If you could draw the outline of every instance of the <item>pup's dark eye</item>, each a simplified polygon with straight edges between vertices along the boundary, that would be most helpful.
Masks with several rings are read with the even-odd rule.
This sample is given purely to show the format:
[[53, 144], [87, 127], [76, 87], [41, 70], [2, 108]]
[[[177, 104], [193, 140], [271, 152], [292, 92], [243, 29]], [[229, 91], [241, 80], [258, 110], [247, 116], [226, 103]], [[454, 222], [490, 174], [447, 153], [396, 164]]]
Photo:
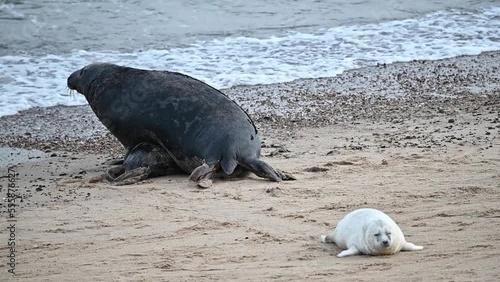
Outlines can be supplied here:
[[380, 233], [378, 233], [373, 236], [378, 237], [380, 236]]
[[391, 235], [391, 232], [389, 232], [385, 234], [388, 236]]

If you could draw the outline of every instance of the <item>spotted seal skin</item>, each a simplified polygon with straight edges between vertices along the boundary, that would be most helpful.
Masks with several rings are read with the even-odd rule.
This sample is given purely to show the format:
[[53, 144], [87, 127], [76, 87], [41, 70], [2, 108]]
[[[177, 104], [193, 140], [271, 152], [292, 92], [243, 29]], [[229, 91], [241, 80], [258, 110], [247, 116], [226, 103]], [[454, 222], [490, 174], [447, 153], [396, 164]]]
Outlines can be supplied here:
[[128, 151], [121, 166], [111, 168], [106, 174], [106, 178], [116, 184], [130, 184], [151, 177], [176, 173], [180, 171], [190, 174], [190, 180], [195, 181], [201, 187], [209, 187], [215, 177], [240, 177], [252, 172], [258, 176], [274, 181], [293, 180], [293, 176], [275, 169], [259, 159], [261, 146], [257, 130], [252, 120], [244, 110], [220, 91], [196, 79], [180, 73], [165, 71], [143, 70], [106, 63], [98, 63], [85, 66], [70, 75], [67, 81], [68, 87], [84, 95], [97, 117]]

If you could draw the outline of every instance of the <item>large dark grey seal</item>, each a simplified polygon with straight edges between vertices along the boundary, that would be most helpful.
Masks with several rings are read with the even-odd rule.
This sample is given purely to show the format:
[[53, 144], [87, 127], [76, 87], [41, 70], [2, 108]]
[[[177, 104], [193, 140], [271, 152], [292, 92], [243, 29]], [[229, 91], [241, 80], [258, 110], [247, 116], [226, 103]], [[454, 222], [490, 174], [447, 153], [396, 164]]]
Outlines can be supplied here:
[[119, 166], [111, 168], [106, 174], [108, 179], [117, 185], [130, 184], [151, 177], [181, 172], [190, 173], [190, 180], [197, 182], [201, 187], [209, 187], [214, 177], [240, 177], [252, 172], [259, 176], [273, 181], [292, 180], [294, 176], [278, 171], [259, 159], [261, 146], [255, 125], [245, 111], [221, 92], [214, 88], [194, 78], [176, 72], [143, 70], [106, 63], [98, 63], [86, 66], [70, 75], [67, 82], [69, 88], [83, 94], [99, 119], [127, 150], [123, 163]]

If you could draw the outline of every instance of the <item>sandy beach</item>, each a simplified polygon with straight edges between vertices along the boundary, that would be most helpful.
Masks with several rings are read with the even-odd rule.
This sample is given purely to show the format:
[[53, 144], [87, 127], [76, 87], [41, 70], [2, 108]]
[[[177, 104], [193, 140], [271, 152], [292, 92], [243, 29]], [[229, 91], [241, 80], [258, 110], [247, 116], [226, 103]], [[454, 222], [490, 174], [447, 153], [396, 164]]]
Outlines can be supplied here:
[[[295, 174], [297, 181], [274, 183], [256, 177], [227, 181], [215, 181], [213, 187], [203, 190], [188, 182], [187, 175], [162, 176], [127, 187], [88, 182], [107, 169], [109, 161], [121, 157], [124, 150], [98, 121], [88, 106], [39, 108], [0, 118], [1, 211], [0, 228], [0, 281], [371, 281], [500, 281], [500, 131], [500, 51], [474, 55], [434, 61], [418, 61], [381, 65], [349, 71], [332, 78], [307, 79], [278, 84], [234, 87], [223, 91], [248, 111], [255, 121], [263, 141], [263, 159], [275, 167]], [[424, 250], [379, 257], [363, 256], [336, 258], [340, 250], [335, 245], [319, 243], [320, 235], [330, 232], [345, 214], [360, 207], [377, 208], [387, 213], [399, 224], [409, 242], [424, 246]], [[15, 231], [9, 230], [7, 189], [10, 171], [16, 174]], [[15, 277], [10, 272], [8, 238], [15, 237]]]

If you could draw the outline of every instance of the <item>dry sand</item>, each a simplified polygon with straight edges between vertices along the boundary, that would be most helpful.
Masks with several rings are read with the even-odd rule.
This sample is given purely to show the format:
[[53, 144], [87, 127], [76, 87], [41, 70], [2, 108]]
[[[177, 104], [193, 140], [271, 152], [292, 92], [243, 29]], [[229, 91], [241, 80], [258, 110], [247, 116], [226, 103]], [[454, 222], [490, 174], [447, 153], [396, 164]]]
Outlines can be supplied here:
[[[263, 137], [263, 159], [277, 168], [293, 173], [298, 181], [275, 183], [254, 177], [231, 181], [215, 181], [213, 187], [202, 191], [189, 182], [186, 175], [162, 177], [123, 187], [87, 182], [107, 168], [106, 161], [120, 156], [122, 149], [105, 131], [87, 107], [59, 107], [29, 110], [14, 116], [0, 118], [0, 164], [4, 177], [10, 168], [17, 172], [16, 240], [16, 277], [8, 273], [8, 243], [7, 201], [2, 203], [0, 225], [0, 280], [39, 281], [291, 281], [500, 281], [500, 54], [492, 52], [474, 56], [435, 61], [423, 61], [385, 65], [351, 71], [334, 78], [303, 80], [280, 84], [233, 88], [224, 90], [254, 116]], [[319, 243], [319, 236], [330, 231], [346, 213], [360, 207], [371, 207], [385, 211], [397, 222], [410, 242], [424, 246], [424, 250], [379, 257], [360, 256], [337, 259], [338, 247]], [[2, 197], [6, 197], [7, 178], [1, 177]]]

